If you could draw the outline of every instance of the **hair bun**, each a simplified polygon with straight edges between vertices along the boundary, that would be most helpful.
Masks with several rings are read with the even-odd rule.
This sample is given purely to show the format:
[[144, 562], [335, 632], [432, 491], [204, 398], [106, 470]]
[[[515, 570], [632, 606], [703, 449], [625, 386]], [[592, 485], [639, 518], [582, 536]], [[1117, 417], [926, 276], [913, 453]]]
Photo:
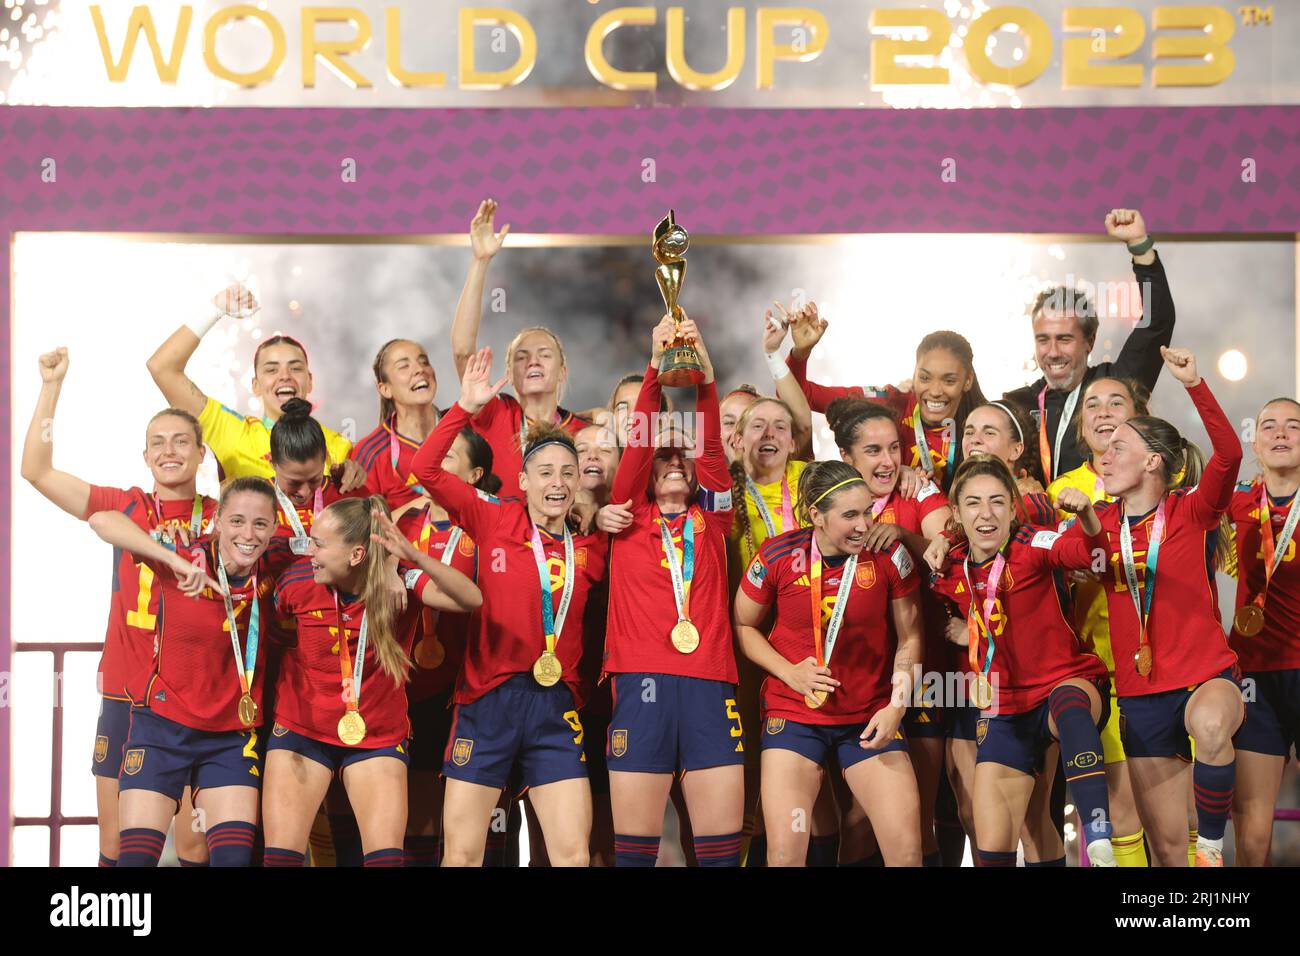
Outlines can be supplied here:
[[281, 407], [281, 416], [287, 418], [307, 418], [311, 416], [313, 409], [312, 404], [305, 399], [299, 397], [295, 397], [283, 403]]

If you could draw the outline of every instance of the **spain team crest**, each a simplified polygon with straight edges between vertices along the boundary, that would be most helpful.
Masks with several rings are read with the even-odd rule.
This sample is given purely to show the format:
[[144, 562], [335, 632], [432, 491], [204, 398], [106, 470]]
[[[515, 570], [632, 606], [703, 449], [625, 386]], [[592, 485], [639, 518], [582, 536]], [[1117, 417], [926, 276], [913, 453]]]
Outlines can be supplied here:
[[96, 737], [94, 751], [94, 763], [103, 763], [107, 755], [108, 740], [107, 736], [100, 735]]
[[125, 751], [122, 769], [125, 774], [130, 775], [137, 775], [142, 768], [145, 754], [144, 748], [138, 748]]
[[[575, 550], [574, 555], [575, 568], [585, 568], [587, 565], [587, 548], [583, 547]], [[561, 566], [562, 568], [562, 562], [560, 562]]]
[[463, 767], [469, 762], [474, 744], [473, 740], [464, 738], [456, 738], [453, 745], [452, 752], [452, 762], [457, 766]]
[[976, 738], [977, 746], [982, 744], [987, 737], [989, 718], [981, 718], [977, 721], [976, 730]]
[[276, 722], [273, 726], [272, 732], [275, 737], [282, 737], [288, 733], [288, 728]]
[[693, 531], [697, 534], [703, 533], [705, 529], [705, 520], [702, 513], [698, 511], [692, 511], [692, 521]]
[[875, 585], [876, 577], [876, 569], [874, 563], [864, 563], [858, 565], [855, 574], [855, 580], [858, 586], [863, 589], [868, 589]]
[[624, 729], [615, 729], [610, 731], [610, 746], [611, 754], [615, 757], [621, 757], [625, 755], [627, 751], [628, 730]]
[[786, 718], [770, 717], [766, 721], [766, 733], [770, 735], [775, 735], [781, 733], [786, 725]]
[[462, 535], [458, 544], [457, 549], [462, 556], [467, 557], [473, 557], [475, 553], [475, 542], [467, 535]]

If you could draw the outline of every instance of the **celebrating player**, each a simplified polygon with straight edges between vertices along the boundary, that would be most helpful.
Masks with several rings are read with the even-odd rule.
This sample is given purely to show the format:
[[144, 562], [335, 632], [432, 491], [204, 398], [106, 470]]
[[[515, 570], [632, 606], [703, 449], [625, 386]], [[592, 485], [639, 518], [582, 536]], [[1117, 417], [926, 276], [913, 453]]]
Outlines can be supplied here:
[[276, 614], [291, 619], [298, 638], [281, 663], [274, 727], [267, 743], [265, 799], [266, 866], [302, 866], [312, 822], [333, 776], [341, 777], [358, 823], [364, 866], [403, 866], [407, 811], [408, 719], [405, 687], [410, 667], [409, 657], [421, 614], [414, 600], [396, 609], [388, 588], [387, 554], [402, 560], [405, 586], [428, 608], [469, 614], [481, 604], [481, 592], [468, 578], [413, 546], [391, 521], [382, 496], [338, 501], [325, 508], [312, 525], [310, 551], [282, 574], [275, 589]]
[[[912, 559], [899, 543], [883, 553], [864, 548], [871, 514], [866, 482], [852, 466], [841, 462], [815, 462], [805, 470], [799, 484], [798, 514], [809, 526], [768, 538], [747, 570], [735, 601], [736, 627], [742, 650], [771, 675], [763, 683], [762, 792], [769, 865], [802, 866], [807, 852], [808, 828], [796, 822], [809, 817], [821, 786], [822, 764], [834, 753], [854, 795], [869, 816], [887, 866], [919, 866], [922, 862], [918, 791], [900, 726], [912, 694], [913, 665], [920, 659], [923, 637]], [[771, 616], [770, 636], [761, 630]]]
[[[1115, 585], [1106, 589], [1118, 697], [1124, 722], [1122, 734], [1138, 810], [1157, 866], [1182, 866], [1187, 860], [1185, 798], [1191, 753], [1189, 738], [1195, 743], [1195, 760], [1190, 772], [1198, 819], [1197, 866], [1222, 866], [1222, 841], [1233, 793], [1235, 760], [1232, 738], [1243, 718], [1243, 702], [1236, 675], [1236, 661], [1219, 620], [1210, 554], [1221, 516], [1229, 506], [1243, 451], [1232, 427], [1197, 370], [1195, 358], [1188, 350], [1161, 348], [1166, 368], [1187, 390], [1213, 443], [1213, 455], [1198, 476], [1198, 451], [1167, 422], [1147, 416], [1134, 416], [1115, 429], [1100, 462], [1105, 490], [1116, 498], [1116, 506], [1098, 506], [1105, 537], [1105, 557]], [[1170, 490], [1180, 472], [1185, 486]]]
[[1230, 645], [1238, 655], [1246, 684], [1253, 684], [1254, 693], [1245, 697], [1246, 718], [1233, 742], [1237, 755], [1236, 785], [1232, 813], [1238, 866], [1268, 866], [1274, 815], [1283, 772], [1292, 749], [1300, 740], [1300, 607], [1296, 602], [1295, 531], [1300, 512], [1293, 502], [1300, 482], [1300, 405], [1291, 398], [1277, 398], [1266, 404], [1257, 418], [1253, 447], [1263, 473], [1253, 481], [1237, 485], [1228, 511], [1237, 528], [1236, 542], [1239, 573]]
[[[143, 459], [154, 477], [153, 490], [96, 487], [53, 466], [53, 422], [59, 394], [70, 363], [66, 347], [40, 356], [41, 388], [23, 449], [22, 476], [50, 501], [81, 520], [103, 510], [121, 511], [146, 532], [182, 536], [196, 541], [210, 527], [217, 502], [197, 493], [194, 480], [204, 452], [201, 426], [187, 411], [167, 408], [153, 417], [147, 427]], [[116, 554], [108, 626], [98, 672], [101, 699], [92, 768], [95, 779], [101, 867], [111, 867], [117, 862], [119, 841], [118, 785], [133, 701], [139, 703], [152, 670], [155, 625], [160, 608], [161, 586], [156, 583], [154, 572], [125, 551]], [[187, 786], [176, 815], [175, 841], [181, 865], [203, 865], [207, 857], [206, 842], [190, 825], [192, 805]]]
[[[156, 866], [164, 845], [165, 831], [186, 786], [190, 786], [208, 846], [211, 866], [248, 866], [253, 852], [262, 770], [262, 743], [257, 729], [264, 718], [262, 622], [272, 620], [269, 593], [285, 563], [283, 546], [268, 552], [275, 530], [274, 493], [266, 480], [248, 475], [229, 482], [223, 490], [212, 534], [167, 550], [123, 514], [105, 510], [90, 516], [91, 527], [107, 542], [136, 554], [163, 583], [152, 672], [137, 705], [133, 705], [120, 782], [121, 866]], [[180, 586], [161, 573], [172, 568], [187, 578]]]
[[[313, 385], [305, 348], [296, 339], [285, 335], [273, 335], [259, 343], [253, 357], [252, 395], [262, 403], [263, 417], [243, 416], [204, 394], [185, 373], [185, 367], [206, 333], [224, 316], [247, 320], [261, 308], [252, 293], [236, 282], [202, 305], [195, 319], [177, 329], [147, 361], [149, 372], [169, 403], [194, 415], [202, 426], [207, 444], [216, 458], [224, 479], [256, 474], [270, 479], [273, 473], [269, 458], [270, 432], [283, 413], [284, 405], [292, 399], [307, 400]], [[335, 466], [346, 460], [352, 443], [336, 433], [325, 430], [329, 462]], [[365, 479], [349, 467], [344, 485], [350, 490]]]
[[490, 382], [491, 349], [482, 349], [465, 365], [460, 400], [448, 411], [413, 460], [413, 473], [433, 498], [475, 540], [484, 558], [478, 580], [485, 599], [477, 630], [468, 644], [444, 771], [447, 782], [444, 810], [444, 866], [478, 865], [482, 860], [490, 817], [516, 759], [522, 764], [524, 785], [543, 828], [549, 858], [553, 865], [586, 866], [592, 806], [583, 757], [583, 731], [578, 715], [580, 684], [577, 667], [583, 648], [582, 619], [590, 587], [605, 576], [605, 536], [572, 534], [565, 521], [579, 482], [577, 455], [570, 435], [554, 426], [534, 425], [526, 436], [521, 469], [515, 480], [525, 499], [500, 501], [475, 491], [441, 465], [457, 433], [496, 396], [507, 380]]

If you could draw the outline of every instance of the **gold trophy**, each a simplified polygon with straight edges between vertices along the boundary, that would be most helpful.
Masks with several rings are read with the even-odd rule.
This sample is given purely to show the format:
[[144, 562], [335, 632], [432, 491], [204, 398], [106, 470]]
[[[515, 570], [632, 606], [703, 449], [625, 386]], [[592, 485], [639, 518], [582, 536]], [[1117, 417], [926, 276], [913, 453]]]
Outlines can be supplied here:
[[666, 308], [679, 329], [678, 334], [665, 350], [659, 364], [659, 379], [665, 386], [680, 387], [698, 385], [704, 378], [703, 368], [697, 350], [680, 335], [680, 325], [683, 315], [678, 300], [687, 265], [684, 257], [689, 245], [689, 234], [674, 220], [674, 211], [670, 210], [669, 214], [657, 224], [653, 233], [652, 252], [659, 265], [655, 274]]

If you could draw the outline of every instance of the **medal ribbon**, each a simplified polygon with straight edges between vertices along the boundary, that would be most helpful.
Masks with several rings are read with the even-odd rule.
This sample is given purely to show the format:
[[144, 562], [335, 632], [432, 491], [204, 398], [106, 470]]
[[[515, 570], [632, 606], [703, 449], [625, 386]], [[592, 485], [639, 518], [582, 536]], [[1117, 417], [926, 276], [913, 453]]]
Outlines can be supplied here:
[[[968, 635], [968, 662], [972, 672], [979, 672], [987, 681], [995, 651], [995, 641], [991, 626], [991, 619], [997, 603], [997, 590], [1006, 565], [1006, 557], [1000, 550], [994, 559], [986, 585], [986, 590], [981, 611], [970, 574], [969, 557], [963, 561], [964, 574], [970, 598], [970, 610], [967, 617]], [[986, 637], [988, 646], [982, 670], [978, 662], [978, 643], [981, 632]]]
[[683, 543], [683, 556], [682, 565], [678, 564], [676, 550], [674, 546], [668, 520], [661, 514], [656, 520], [660, 527], [662, 548], [664, 552], [670, 575], [678, 617], [678, 621], [689, 621], [689, 599], [694, 570], [694, 525], [692, 508], [684, 514], [682, 535]]
[[1293, 500], [1280, 536], [1275, 542], [1271, 522], [1269, 494], [1265, 483], [1261, 480], [1261, 498], [1259, 512], [1261, 527], [1261, 538], [1264, 556], [1265, 582], [1264, 587], [1251, 602], [1262, 609], [1265, 602], [1271, 579], [1276, 572], [1286, 554], [1300, 519], [1300, 509]]
[[1050, 483], [1055, 476], [1054, 467], [1059, 461], [1061, 445], [1083, 386], [1082, 380], [1067, 398], [1057, 426], [1054, 444], [1050, 446], [1047, 437], [1046, 395], [1048, 388], [1046, 383], [1038, 395], [1037, 401], [1039, 412], [1039, 447], [1041, 460], [1046, 482]]
[[540, 531], [534, 523], [531, 540], [531, 544], [541, 584], [541, 604], [543, 624], [547, 651], [554, 654], [558, 637], [562, 630], [574, 589], [574, 548], [571, 534], [566, 524], [564, 531], [565, 568], [563, 589], [558, 614], [555, 612], [547, 559], [542, 543]]
[[[190, 522], [190, 532], [191, 544], [202, 535], [203, 515], [203, 507], [202, 496], [196, 493], [194, 497]], [[162, 504], [158, 494], [153, 494], [153, 500], [156, 522], [159, 526], [164, 523]]]
[[1136, 577], [1131, 528], [1127, 517], [1121, 514], [1120, 521], [1120, 539], [1122, 560], [1128, 589], [1138, 617], [1140, 646], [1145, 646], [1149, 643], [1148, 620], [1155, 590], [1157, 565], [1159, 547], [1164, 535], [1166, 519], [1166, 499], [1162, 499], [1156, 511], [1148, 541], [1141, 599]]
[[[776, 527], [774, 517], [769, 509], [759, 488], [750, 476], [746, 474], [745, 479], [748, 493], [755, 503], [756, 509], [766, 528], [769, 537], [780, 533]], [[784, 475], [781, 480], [782, 504], [782, 527], [779, 531], [790, 531], [794, 526], [793, 509], [788, 481]]]
[[[394, 471], [401, 480], [401, 473], [398, 468], [400, 453], [400, 444], [396, 429], [396, 412], [390, 418], [388, 424], [390, 435], [389, 443], [391, 463]], [[415, 483], [408, 486], [420, 495], [431, 497], [421, 484]]]
[[822, 556], [818, 547], [814, 529], [811, 539], [810, 560], [811, 568], [809, 573], [815, 658], [818, 667], [825, 667], [829, 665], [845, 613], [856, 572], [859, 556], [855, 554], [849, 556], [842, 569], [840, 584], [835, 597], [824, 638], [822, 632]]
[[[298, 515], [296, 508], [277, 483], [273, 481], [273, 487], [278, 501], [295, 537], [307, 537], [307, 533]], [[313, 524], [323, 507], [323, 485], [317, 487], [314, 493], [313, 510]]]
[[[918, 453], [917, 457], [920, 463], [930, 477], [937, 480], [936, 470], [931, 456], [928, 435], [922, 422], [920, 401], [919, 397], [912, 418], [912, 424]], [[945, 436], [942, 440], [946, 462], [944, 477], [951, 477], [955, 460], [956, 442]]]
[[260, 630], [260, 602], [258, 598], [256, 573], [250, 577], [249, 585], [251, 589], [249, 623], [245, 647], [241, 658], [237, 621], [227, 575], [218, 543], [214, 547], [217, 563], [218, 577], [231, 636], [233, 651], [242, 694], [248, 695], [254, 680]]
[[357, 653], [354, 665], [350, 657], [347, 635], [336, 590], [330, 588], [334, 603], [339, 633], [339, 657], [341, 666], [342, 684], [346, 708], [349, 713], [358, 712], [364, 664], [364, 659], [368, 637], [368, 621], [364, 610], [357, 640]]
[[[453, 526], [440, 559], [441, 563], [449, 567], [454, 556], [455, 549], [463, 533], [463, 529], [458, 526]], [[434, 630], [440, 614], [438, 610], [424, 606], [422, 610], [422, 623], [426, 638], [434, 636]], [[420, 538], [418, 546], [425, 555], [429, 555], [431, 530], [432, 523], [429, 519], [429, 510], [426, 509]]]

